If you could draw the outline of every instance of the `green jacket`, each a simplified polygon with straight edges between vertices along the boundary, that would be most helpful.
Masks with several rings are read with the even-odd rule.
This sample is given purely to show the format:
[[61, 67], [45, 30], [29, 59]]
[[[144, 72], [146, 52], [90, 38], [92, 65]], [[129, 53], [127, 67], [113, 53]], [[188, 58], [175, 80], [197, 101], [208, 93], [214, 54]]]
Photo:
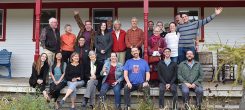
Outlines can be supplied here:
[[184, 61], [179, 64], [178, 71], [178, 78], [181, 84], [182, 83], [189, 83], [193, 84], [193, 83], [197, 85], [198, 86], [202, 86], [202, 84], [201, 84], [203, 80], [203, 71], [200, 63], [196, 61], [194, 61], [194, 63], [191, 69], [190, 67], [187, 63], [187, 61], [188, 60]]

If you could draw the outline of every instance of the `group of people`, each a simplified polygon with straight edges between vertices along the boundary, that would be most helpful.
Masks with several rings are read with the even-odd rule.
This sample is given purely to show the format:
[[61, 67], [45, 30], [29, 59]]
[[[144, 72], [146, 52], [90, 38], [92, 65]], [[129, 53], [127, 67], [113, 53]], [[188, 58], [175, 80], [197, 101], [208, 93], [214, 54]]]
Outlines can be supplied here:
[[[104, 102], [106, 93], [109, 89], [113, 89], [115, 100], [115, 109], [121, 110], [121, 91], [124, 85], [124, 92], [125, 108], [128, 110], [131, 104], [130, 99], [132, 91], [139, 90], [144, 92], [144, 98], [146, 102], [150, 102], [150, 86], [159, 86], [159, 108], [164, 108], [164, 93], [169, 90], [173, 95], [173, 108], [177, 110], [177, 98], [178, 100], [177, 88], [179, 83], [182, 94], [183, 100], [188, 110], [189, 96], [189, 91], [192, 90], [197, 94], [197, 101], [196, 105], [200, 110], [203, 93], [202, 83], [203, 73], [200, 63], [194, 60], [194, 56], [198, 45], [195, 41], [198, 34], [198, 29], [209, 22], [222, 12], [222, 7], [215, 8], [215, 13], [205, 19], [196, 21], [190, 22], [187, 13], [181, 13], [176, 16], [175, 22], [171, 22], [163, 31], [163, 23], [160, 21], [157, 22], [157, 26], [154, 27], [154, 22], [149, 21], [148, 40], [148, 45], [149, 63], [142, 58], [142, 48], [144, 41], [144, 37], [143, 30], [136, 25], [138, 21], [136, 17], [131, 18], [131, 28], [126, 32], [121, 29], [121, 21], [115, 20], [112, 24], [112, 20], [104, 21], [100, 23], [97, 32], [92, 29], [92, 22], [88, 19], [84, 24], [81, 19], [78, 11], [74, 10], [74, 17], [80, 29], [78, 35], [73, 34], [71, 25], [67, 23], [64, 27], [65, 33], [61, 35], [57, 27], [59, 22], [54, 18], [49, 18], [49, 25], [42, 30], [40, 39], [44, 52], [40, 56], [38, 60], [33, 62], [32, 70], [32, 74], [29, 81], [30, 85], [42, 93], [47, 100], [54, 98], [57, 109], [63, 105], [68, 97], [71, 96], [71, 110], [75, 109], [76, 92], [78, 87], [87, 87], [82, 102], [82, 108], [91, 107], [92, 109], [95, 105], [96, 92], [100, 91], [99, 98]], [[65, 95], [59, 103], [57, 101], [61, 91], [67, 84], [68, 88]], [[45, 89], [49, 79], [49, 75], [52, 81], [50, 83], [49, 90]]]

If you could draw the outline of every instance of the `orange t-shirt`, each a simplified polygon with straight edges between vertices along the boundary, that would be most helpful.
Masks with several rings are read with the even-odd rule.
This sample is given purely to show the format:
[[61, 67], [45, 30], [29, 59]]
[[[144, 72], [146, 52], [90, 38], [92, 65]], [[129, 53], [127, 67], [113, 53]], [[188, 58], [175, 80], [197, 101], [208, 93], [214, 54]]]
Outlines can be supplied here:
[[66, 33], [62, 35], [61, 36], [61, 49], [65, 51], [74, 51], [75, 42], [76, 38], [75, 34], [70, 33]]

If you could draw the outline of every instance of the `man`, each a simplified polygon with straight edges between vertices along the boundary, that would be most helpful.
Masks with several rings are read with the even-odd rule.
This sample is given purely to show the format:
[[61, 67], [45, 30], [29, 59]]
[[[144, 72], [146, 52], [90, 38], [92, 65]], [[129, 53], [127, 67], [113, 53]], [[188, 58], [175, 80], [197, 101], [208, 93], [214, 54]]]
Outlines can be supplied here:
[[89, 47], [91, 49], [89, 50], [94, 50], [95, 48], [94, 46], [95, 32], [92, 28], [92, 22], [89, 20], [85, 21], [85, 26], [79, 15], [79, 11], [75, 10], [74, 13], [74, 17], [80, 29], [80, 30], [77, 37], [76, 44], [78, 44], [78, 42], [79, 38], [83, 37], [84, 35], [84, 37], [86, 41], [85, 40], [85, 45]]
[[138, 20], [136, 17], [132, 17], [131, 22], [131, 27], [132, 25], [131, 29], [128, 30], [126, 34], [125, 41], [127, 49], [126, 50], [126, 56], [125, 61], [127, 61], [127, 60], [132, 58], [133, 56], [131, 54], [131, 48], [133, 47], [137, 47], [139, 49], [140, 53], [140, 57], [142, 57], [142, 47], [144, 40], [144, 34], [142, 29], [138, 28], [137, 24]]
[[169, 31], [169, 23], [165, 23], [164, 26], [165, 32], [168, 33]]
[[175, 17], [175, 23], [178, 25], [183, 24], [182, 17], [181, 19], [181, 14], [179, 12]]
[[[79, 59], [80, 64], [82, 64], [84, 68], [89, 68], [90, 64], [89, 66], [89, 57], [88, 53], [89, 55], [89, 50], [90, 50], [88, 46], [85, 45], [85, 39], [86, 38], [82, 37], [78, 39], [78, 44], [75, 48], [75, 50], [78, 54], [79, 52], [79, 57], [80, 61]], [[88, 70], [89, 69], [85, 69], [84, 73], [87, 74], [85, 73], [89, 73]]]
[[54, 60], [55, 54], [56, 53], [60, 51], [60, 33], [58, 28], [57, 30], [58, 24], [57, 19], [55, 18], [50, 18], [49, 21], [49, 26], [46, 27], [42, 29], [41, 35], [40, 38], [41, 46], [43, 47], [44, 51], [48, 56], [48, 61], [50, 65], [52, 65]]
[[180, 34], [178, 53], [179, 55], [179, 62], [186, 60], [185, 54], [187, 50], [191, 50], [195, 55], [195, 43], [196, 37], [198, 33], [199, 28], [210, 22], [212, 20], [218, 15], [221, 13], [223, 8], [221, 7], [217, 8], [215, 8], [215, 13], [208, 17], [202, 20], [199, 20], [191, 22], [189, 21], [189, 17], [187, 13], [182, 13], [181, 15], [183, 22], [183, 24], [178, 25], [177, 30]]
[[153, 31], [154, 23], [153, 21], [148, 21], [148, 38], [149, 38], [153, 35]]
[[132, 47], [131, 51], [132, 51], [133, 58], [126, 61], [126, 63], [123, 68], [124, 72], [124, 78], [126, 82], [126, 84], [124, 88], [124, 96], [126, 108], [126, 110], [129, 110], [130, 108], [131, 101], [130, 92], [137, 90], [143, 91], [144, 93], [144, 100], [148, 102], [149, 102], [149, 94], [150, 90], [149, 85], [148, 83], [150, 79], [150, 75], [149, 71], [150, 71], [148, 63], [143, 59], [140, 58], [139, 54], [140, 52], [138, 48], [136, 47]]
[[156, 25], [158, 25], [156, 26], [160, 28], [160, 34], [161, 32], [160, 36], [164, 38], [167, 33], [167, 31], [166, 33], [163, 29], [163, 22], [162, 21], [158, 21]]
[[107, 20], [107, 28], [108, 32], [112, 32], [113, 30], [113, 26], [112, 19], [111, 18]]
[[173, 62], [170, 58], [171, 54], [171, 49], [169, 48], [165, 48], [163, 52], [165, 58], [159, 62], [157, 67], [159, 80], [160, 81], [159, 88], [159, 108], [162, 109], [164, 108], [164, 97], [165, 91], [170, 91], [173, 95], [173, 101], [172, 105], [174, 110], [177, 110], [177, 103], [176, 103], [178, 98], [177, 89], [176, 82], [175, 84], [177, 77], [177, 63]]
[[203, 79], [203, 71], [200, 63], [196, 61], [194, 61], [194, 56], [193, 51], [189, 50], [188, 50], [186, 54], [187, 60], [184, 61], [179, 64], [178, 71], [178, 78], [181, 84], [181, 88], [183, 100], [185, 105], [185, 108], [189, 110], [189, 105], [188, 107], [189, 101], [189, 91], [191, 90], [195, 92], [196, 94], [196, 106], [197, 106], [199, 110], [201, 110], [201, 105], [203, 93], [202, 81]]
[[112, 35], [113, 41], [112, 51], [116, 53], [118, 57], [118, 61], [123, 64], [124, 64], [125, 60], [125, 52], [126, 48], [125, 39], [126, 33], [125, 31], [121, 29], [121, 22], [119, 20], [115, 20], [113, 24], [114, 26], [114, 31], [112, 31]]

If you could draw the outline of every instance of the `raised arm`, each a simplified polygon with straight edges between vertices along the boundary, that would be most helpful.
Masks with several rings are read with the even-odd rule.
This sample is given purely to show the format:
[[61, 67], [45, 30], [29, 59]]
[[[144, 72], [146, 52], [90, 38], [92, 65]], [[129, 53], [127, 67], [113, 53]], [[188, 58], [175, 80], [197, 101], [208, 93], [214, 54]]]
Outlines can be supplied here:
[[215, 13], [210, 16], [207, 17], [201, 20], [198, 20], [198, 28], [202, 27], [203, 26], [211, 21], [218, 15], [222, 12], [223, 8], [221, 7], [217, 7], [219, 8], [215, 8]]
[[41, 48], [42, 46], [44, 50], [46, 48], [45, 45], [46, 37], [47, 33], [46, 28], [43, 28], [40, 36]]
[[80, 17], [79, 12], [80, 11], [74, 10], [74, 17], [80, 29], [80, 30], [84, 30], [85, 28], [85, 26]]

